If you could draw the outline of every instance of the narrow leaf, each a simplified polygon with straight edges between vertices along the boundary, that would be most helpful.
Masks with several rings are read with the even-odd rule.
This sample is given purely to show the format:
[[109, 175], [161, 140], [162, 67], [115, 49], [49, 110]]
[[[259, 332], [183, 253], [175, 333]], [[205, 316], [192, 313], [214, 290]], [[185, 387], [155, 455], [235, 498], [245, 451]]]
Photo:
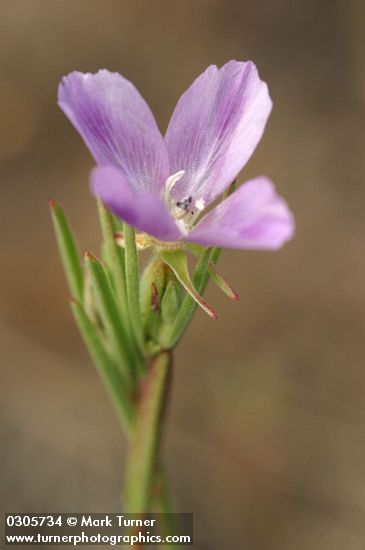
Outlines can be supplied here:
[[106, 335], [110, 342], [115, 358], [118, 362], [129, 383], [133, 372], [134, 359], [130, 352], [130, 348], [127, 336], [121, 321], [116, 303], [108, 278], [100, 261], [95, 256], [90, 253], [85, 253], [85, 264], [90, 275], [92, 288], [96, 298], [101, 318], [105, 327]]
[[107, 353], [100, 339], [98, 332], [87, 316], [83, 307], [79, 302], [71, 301], [71, 308], [75, 319], [85, 344], [103, 382], [110, 394], [118, 415], [123, 427], [127, 434], [131, 431], [133, 416], [133, 411], [130, 394], [127, 389], [126, 381], [118, 368]]
[[179, 251], [169, 252], [164, 251], [160, 252], [161, 259], [170, 267], [179, 281], [185, 289], [204, 311], [213, 319], [217, 319], [217, 316], [204, 299], [199, 295], [192, 282], [188, 270], [186, 253], [178, 250]]
[[142, 514], [147, 512], [151, 503], [151, 496], [156, 467], [156, 463], [161, 432], [162, 419], [168, 390], [168, 385], [171, 363], [171, 355], [167, 352], [163, 352], [155, 358], [150, 367], [142, 388], [140, 399], [137, 405], [136, 418], [128, 452], [125, 472], [124, 495], [124, 512]]
[[66, 218], [61, 207], [53, 199], [49, 199], [49, 204], [54, 228], [59, 251], [64, 270], [71, 295], [82, 303], [83, 297], [83, 274], [79, 255], [75, 241]]
[[120, 314], [122, 318], [122, 322], [127, 332], [130, 330], [127, 306], [127, 300], [125, 276], [125, 265], [124, 250], [119, 247], [115, 241], [114, 237], [115, 229], [112, 215], [106, 208], [102, 201], [98, 200], [97, 202], [99, 218], [104, 242], [103, 244], [105, 260], [112, 277], [116, 293]]
[[134, 335], [138, 346], [142, 354], [144, 353], [144, 338], [141, 311], [140, 310], [139, 285], [139, 271], [138, 258], [135, 240], [135, 229], [124, 223], [125, 256], [125, 266], [127, 293], [128, 307], [130, 319]]

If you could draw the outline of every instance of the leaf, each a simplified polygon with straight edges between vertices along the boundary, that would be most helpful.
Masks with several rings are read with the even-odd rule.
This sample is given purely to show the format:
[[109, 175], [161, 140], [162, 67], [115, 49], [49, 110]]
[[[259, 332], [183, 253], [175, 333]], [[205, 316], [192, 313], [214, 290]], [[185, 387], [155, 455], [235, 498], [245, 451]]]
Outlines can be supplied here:
[[127, 388], [127, 384], [125, 379], [113, 360], [108, 355], [101, 341], [97, 330], [88, 317], [84, 309], [80, 303], [76, 301], [71, 301], [71, 307], [75, 320], [91, 357], [104, 384], [110, 394], [120, 420], [127, 434], [131, 432], [133, 417], [133, 410], [130, 393]]
[[54, 228], [59, 251], [71, 296], [81, 302], [83, 301], [83, 274], [79, 255], [76, 244], [67, 220], [61, 207], [53, 199], [49, 199], [49, 204]]
[[127, 335], [121, 321], [115, 299], [106, 273], [99, 259], [87, 251], [84, 258], [85, 264], [90, 276], [92, 288], [97, 302], [100, 315], [105, 328], [106, 336], [110, 343], [115, 357], [128, 382], [131, 383], [134, 373], [135, 360], [131, 350]]
[[134, 335], [140, 352], [144, 355], [144, 336], [141, 311], [140, 308], [139, 285], [139, 271], [138, 258], [135, 240], [135, 232], [133, 228], [126, 224], [124, 224], [125, 256], [125, 268], [128, 306], [130, 320]]
[[117, 298], [121, 319], [127, 333], [131, 330], [129, 326], [130, 322], [128, 317], [126, 288], [125, 275], [125, 265], [124, 250], [119, 247], [115, 241], [114, 236], [115, 230], [113, 216], [106, 208], [102, 201], [98, 200], [97, 202], [99, 218], [101, 228], [103, 237], [103, 256], [107, 265], [112, 278]]
[[199, 294], [195, 288], [190, 278], [187, 265], [187, 258], [185, 252], [179, 250], [171, 252], [161, 251], [160, 254], [161, 259], [170, 267], [179, 281], [190, 295], [205, 312], [213, 319], [217, 319], [217, 316], [204, 299]]

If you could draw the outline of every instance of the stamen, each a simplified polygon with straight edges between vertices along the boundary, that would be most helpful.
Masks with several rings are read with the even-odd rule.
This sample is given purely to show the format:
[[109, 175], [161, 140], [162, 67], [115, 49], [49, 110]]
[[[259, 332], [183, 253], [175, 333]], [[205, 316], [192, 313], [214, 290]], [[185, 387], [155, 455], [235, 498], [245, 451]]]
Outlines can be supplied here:
[[188, 211], [192, 202], [192, 198], [190, 195], [189, 197], [181, 201], [177, 201], [176, 204], [177, 207], [180, 208], [186, 212]]

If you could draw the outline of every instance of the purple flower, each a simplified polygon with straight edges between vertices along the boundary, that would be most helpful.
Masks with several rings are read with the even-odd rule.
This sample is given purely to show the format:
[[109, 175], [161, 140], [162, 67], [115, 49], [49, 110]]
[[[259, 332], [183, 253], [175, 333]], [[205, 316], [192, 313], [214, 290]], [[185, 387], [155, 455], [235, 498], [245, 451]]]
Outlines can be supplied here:
[[205, 209], [222, 194], [233, 181], [251, 156], [263, 133], [272, 105], [266, 84], [260, 80], [255, 65], [251, 62], [230, 61], [220, 69], [211, 65], [200, 75], [180, 98], [163, 137], [147, 104], [133, 85], [119, 74], [102, 70], [95, 74], [72, 73], [64, 78], [59, 88], [59, 105], [82, 136], [99, 166], [92, 171], [91, 182], [93, 191], [114, 213], [129, 224], [161, 241], [187, 241], [206, 246], [218, 246], [236, 248], [277, 249], [293, 236], [294, 219], [285, 201], [277, 195], [273, 184], [267, 177], [258, 177], [246, 183], [206, 214]]

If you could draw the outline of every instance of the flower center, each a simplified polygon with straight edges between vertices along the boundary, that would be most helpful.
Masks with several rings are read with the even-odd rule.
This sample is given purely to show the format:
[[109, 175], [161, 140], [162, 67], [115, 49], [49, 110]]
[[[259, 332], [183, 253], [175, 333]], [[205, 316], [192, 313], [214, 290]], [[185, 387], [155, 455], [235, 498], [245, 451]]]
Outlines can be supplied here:
[[174, 199], [171, 195], [173, 189], [176, 183], [182, 178], [186, 171], [182, 170], [168, 177], [165, 183], [163, 197], [165, 205], [175, 219], [178, 226], [184, 234], [188, 233], [192, 228], [197, 218], [204, 208], [206, 203], [201, 198], [194, 201], [193, 196], [189, 195], [178, 200]]

